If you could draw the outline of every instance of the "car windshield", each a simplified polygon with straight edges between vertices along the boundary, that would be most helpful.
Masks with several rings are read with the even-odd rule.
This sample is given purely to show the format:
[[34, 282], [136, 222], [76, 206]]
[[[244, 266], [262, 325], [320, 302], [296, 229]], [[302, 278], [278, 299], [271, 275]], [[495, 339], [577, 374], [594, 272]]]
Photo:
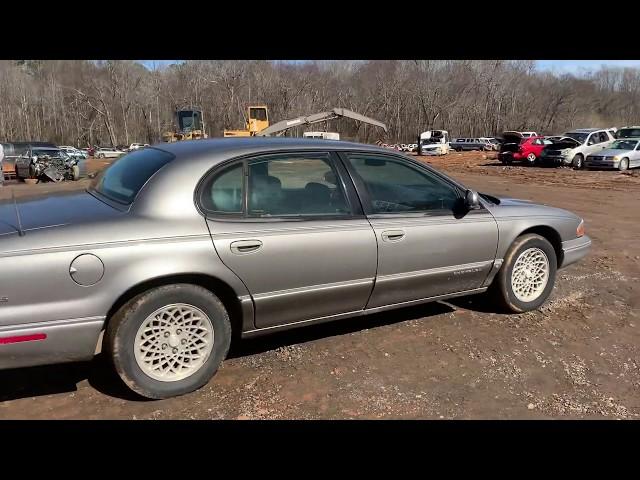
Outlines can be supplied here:
[[640, 128], [625, 128], [627, 129], [622, 129], [618, 130], [616, 134], [617, 138], [627, 138], [640, 137]]
[[581, 143], [581, 144], [585, 142], [587, 138], [588, 134], [587, 133], [577, 132], [568, 132], [570, 133], [566, 133], [562, 136], [571, 138]]
[[40, 148], [36, 149], [32, 149], [32, 155], [37, 156], [60, 156], [62, 152], [61, 150], [55, 149], [49, 149]]
[[609, 148], [613, 149], [624, 150], [634, 150], [638, 144], [638, 140], [618, 140], [613, 143]]
[[90, 189], [97, 192], [107, 198], [126, 205], [130, 205], [146, 182], [160, 169], [175, 158], [172, 154], [157, 149], [149, 148], [136, 150], [121, 157], [96, 177], [91, 184]]

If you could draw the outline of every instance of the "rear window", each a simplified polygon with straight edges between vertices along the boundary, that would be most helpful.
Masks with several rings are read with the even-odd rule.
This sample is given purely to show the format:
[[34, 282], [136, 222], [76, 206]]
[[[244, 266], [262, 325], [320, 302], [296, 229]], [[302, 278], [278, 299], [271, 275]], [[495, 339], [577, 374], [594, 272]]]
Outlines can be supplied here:
[[136, 150], [121, 157], [110, 166], [99, 174], [93, 181], [90, 188], [110, 199], [122, 204], [128, 205], [132, 203], [139, 191], [148, 180], [160, 169], [175, 158], [172, 154], [159, 150], [150, 148], [146, 149]]

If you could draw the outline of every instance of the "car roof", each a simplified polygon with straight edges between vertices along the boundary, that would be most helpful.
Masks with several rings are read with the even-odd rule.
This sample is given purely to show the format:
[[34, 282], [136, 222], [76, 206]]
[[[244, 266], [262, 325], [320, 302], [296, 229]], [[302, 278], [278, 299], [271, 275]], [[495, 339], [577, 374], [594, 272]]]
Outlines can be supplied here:
[[580, 129], [575, 129], [568, 132], [566, 133], [589, 133], [602, 130], [608, 130], [604, 128], [582, 128]]
[[356, 150], [370, 150], [388, 153], [388, 150], [374, 145], [343, 141], [303, 138], [258, 137], [251, 137], [247, 138], [222, 138], [191, 140], [156, 144], [151, 147], [174, 154], [178, 158], [212, 154], [265, 152], [291, 149]]

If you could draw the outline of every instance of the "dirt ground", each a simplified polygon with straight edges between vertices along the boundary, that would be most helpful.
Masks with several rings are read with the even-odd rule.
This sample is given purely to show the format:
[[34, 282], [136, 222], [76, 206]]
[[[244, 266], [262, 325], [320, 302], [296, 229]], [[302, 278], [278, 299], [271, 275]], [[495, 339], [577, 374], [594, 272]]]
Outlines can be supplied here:
[[[21, 418], [46, 419], [307, 419], [383, 418], [434, 419], [637, 418], [640, 414], [640, 192], [640, 172], [579, 171], [518, 166], [502, 167], [491, 153], [466, 152], [421, 159], [445, 171], [463, 183], [482, 192], [528, 199], [571, 210], [585, 218], [587, 233], [593, 240], [592, 252], [584, 261], [560, 271], [551, 300], [538, 311], [517, 315], [497, 314], [477, 296], [279, 333], [234, 344], [228, 360], [208, 385], [193, 394], [162, 401], [145, 401], [128, 394], [100, 355], [92, 363], [51, 366], [0, 372], [0, 419]], [[16, 197], [43, 191], [82, 188], [88, 181], [55, 185], [14, 185]], [[11, 195], [9, 185], [0, 189], [0, 199]]]

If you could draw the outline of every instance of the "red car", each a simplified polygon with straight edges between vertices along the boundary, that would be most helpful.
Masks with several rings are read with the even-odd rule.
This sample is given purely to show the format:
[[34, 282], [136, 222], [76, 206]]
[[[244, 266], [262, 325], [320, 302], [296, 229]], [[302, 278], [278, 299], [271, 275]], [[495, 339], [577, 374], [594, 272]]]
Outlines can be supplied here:
[[551, 143], [542, 136], [523, 137], [522, 133], [516, 132], [504, 132], [502, 136], [504, 140], [500, 147], [500, 151], [497, 158], [502, 162], [506, 164], [516, 161], [523, 161], [530, 165], [534, 164], [540, 155], [543, 148], [547, 145]]

